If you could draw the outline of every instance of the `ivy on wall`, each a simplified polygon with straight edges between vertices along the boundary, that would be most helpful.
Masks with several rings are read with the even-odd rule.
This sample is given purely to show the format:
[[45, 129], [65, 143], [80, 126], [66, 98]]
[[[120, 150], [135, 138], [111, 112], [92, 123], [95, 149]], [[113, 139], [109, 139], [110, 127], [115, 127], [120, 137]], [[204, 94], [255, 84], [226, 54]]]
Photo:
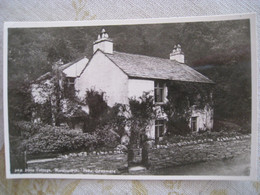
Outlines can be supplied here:
[[197, 83], [185, 82], [181, 82], [176, 81], [167, 83], [168, 89], [167, 103], [161, 106], [166, 114], [167, 114], [168, 118], [167, 124], [167, 129], [168, 133], [181, 134], [185, 134], [191, 131], [188, 126], [191, 115], [191, 107], [195, 107], [195, 109], [203, 109], [207, 106], [213, 106], [212, 93], [213, 88], [212, 84]]

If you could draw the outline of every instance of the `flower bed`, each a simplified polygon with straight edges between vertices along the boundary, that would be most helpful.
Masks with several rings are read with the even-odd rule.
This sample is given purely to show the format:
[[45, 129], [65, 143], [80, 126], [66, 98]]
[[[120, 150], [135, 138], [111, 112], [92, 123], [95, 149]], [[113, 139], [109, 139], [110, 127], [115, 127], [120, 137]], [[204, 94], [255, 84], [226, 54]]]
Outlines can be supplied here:
[[197, 144], [209, 142], [218, 141], [224, 141], [239, 140], [244, 138], [248, 138], [251, 136], [249, 135], [245, 135], [234, 131], [230, 132], [226, 132], [220, 131], [222, 132], [211, 132], [199, 133], [195, 133], [189, 134], [185, 136], [179, 135], [172, 135], [164, 136], [163, 140], [161, 141], [157, 147], [166, 147], [164, 146], [175, 144], [180, 146], [185, 145]]

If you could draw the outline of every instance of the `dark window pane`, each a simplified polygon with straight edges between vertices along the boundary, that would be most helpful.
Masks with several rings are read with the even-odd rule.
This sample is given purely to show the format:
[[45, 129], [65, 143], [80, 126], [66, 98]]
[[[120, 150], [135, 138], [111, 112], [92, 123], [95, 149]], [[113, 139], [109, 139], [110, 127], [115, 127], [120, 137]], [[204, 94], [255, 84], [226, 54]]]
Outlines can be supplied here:
[[164, 97], [163, 99], [164, 84], [156, 81], [155, 80], [154, 93], [155, 102], [163, 102], [163, 101]]
[[155, 137], [162, 137], [164, 132], [164, 120], [156, 120], [155, 123]]

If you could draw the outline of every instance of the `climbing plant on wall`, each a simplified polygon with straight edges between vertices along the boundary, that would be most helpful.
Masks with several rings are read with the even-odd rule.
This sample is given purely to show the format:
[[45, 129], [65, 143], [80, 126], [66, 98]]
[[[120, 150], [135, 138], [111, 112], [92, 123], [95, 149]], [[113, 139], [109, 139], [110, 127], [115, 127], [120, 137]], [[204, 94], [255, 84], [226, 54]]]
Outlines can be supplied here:
[[191, 107], [195, 107], [197, 109], [204, 109], [205, 105], [213, 106], [212, 95], [212, 88], [213, 88], [212, 84], [195, 83], [187, 82], [178, 82], [168, 82], [168, 97], [167, 95], [168, 102], [164, 105], [162, 105], [164, 112], [168, 115], [167, 128], [168, 133], [181, 134], [185, 134], [191, 131], [188, 126], [191, 115]]

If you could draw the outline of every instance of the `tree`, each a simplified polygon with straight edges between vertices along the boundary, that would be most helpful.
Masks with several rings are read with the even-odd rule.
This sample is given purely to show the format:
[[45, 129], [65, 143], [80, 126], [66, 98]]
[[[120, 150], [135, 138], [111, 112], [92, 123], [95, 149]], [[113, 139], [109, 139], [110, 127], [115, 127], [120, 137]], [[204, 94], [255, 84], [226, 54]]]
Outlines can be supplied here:
[[31, 119], [32, 113], [35, 106], [34, 102], [32, 101], [30, 89], [30, 83], [27, 81], [18, 83], [14, 86], [15, 85], [11, 85], [8, 89], [8, 99], [9, 103], [8, 106], [9, 120], [10, 134], [13, 135], [20, 135], [19, 129], [17, 129], [15, 123], [22, 120], [26, 121], [30, 121]]
[[[156, 119], [157, 115], [153, 97], [149, 92], [144, 92], [144, 94], [140, 97], [138, 99], [134, 98], [130, 98], [129, 101], [129, 105], [125, 107], [124, 112], [125, 110], [126, 114], [127, 125], [129, 128], [129, 134], [128, 155], [128, 160], [129, 166], [131, 166], [133, 162], [134, 158], [134, 154], [133, 150], [137, 147], [140, 146], [142, 149], [142, 154], [148, 154], [147, 151], [147, 143], [148, 139], [146, 135], [146, 130], [151, 127], [154, 119]], [[147, 156], [143, 156], [143, 163], [146, 164], [148, 159]]]

